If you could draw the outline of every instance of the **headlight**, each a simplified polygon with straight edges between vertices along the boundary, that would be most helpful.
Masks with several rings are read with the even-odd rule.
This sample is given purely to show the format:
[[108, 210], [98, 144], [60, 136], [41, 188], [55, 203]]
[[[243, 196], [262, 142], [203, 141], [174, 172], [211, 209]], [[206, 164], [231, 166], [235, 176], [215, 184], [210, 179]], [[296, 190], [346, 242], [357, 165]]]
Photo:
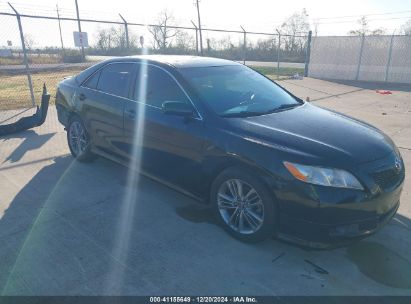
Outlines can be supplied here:
[[337, 169], [309, 166], [292, 163], [288, 162], [283, 162], [288, 171], [297, 179], [308, 183], [326, 186], [342, 188], [348, 188], [364, 190], [359, 181], [350, 173], [346, 171]]

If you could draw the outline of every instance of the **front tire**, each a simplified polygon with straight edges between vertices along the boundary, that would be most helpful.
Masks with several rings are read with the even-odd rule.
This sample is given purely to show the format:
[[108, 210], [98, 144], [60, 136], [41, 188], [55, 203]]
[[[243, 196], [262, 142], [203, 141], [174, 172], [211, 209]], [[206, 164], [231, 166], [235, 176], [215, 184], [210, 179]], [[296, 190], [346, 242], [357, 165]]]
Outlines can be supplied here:
[[228, 233], [239, 240], [249, 242], [258, 242], [266, 239], [275, 233], [276, 206], [272, 195], [268, 190], [264, 183], [253, 173], [241, 168], [234, 167], [225, 170], [217, 177], [213, 183], [211, 191], [211, 201], [214, 212], [219, 222]]
[[81, 119], [77, 116], [73, 116], [70, 120], [68, 125], [67, 132], [67, 139], [69, 148], [72, 155], [75, 159], [81, 162], [89, 162], [95, 159], [95, 155], [91, 151], [91, 142], [90, 137]]

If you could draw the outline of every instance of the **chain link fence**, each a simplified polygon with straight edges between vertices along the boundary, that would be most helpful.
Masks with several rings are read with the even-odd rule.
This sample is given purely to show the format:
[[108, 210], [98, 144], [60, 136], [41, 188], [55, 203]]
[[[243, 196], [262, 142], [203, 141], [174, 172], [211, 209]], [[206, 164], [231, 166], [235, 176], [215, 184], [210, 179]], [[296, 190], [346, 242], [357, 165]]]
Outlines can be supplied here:
[[[235, 30], [202, 28], [202, 42], [199, 29], [195, 23], [188, 27], [160, 24], [144, 24], [129, 22], [120, 15], [111, 20], [78, 19], [65, 15], [46, 16], [22, 14], [9, 8], [9, 12], [0, 12], [0, 99], [0, 124], [14, 117], [18, 118], [18, 113], [25, 113], [39, 104], [44, 82], [54, 102], [56, 84], [65, 77], [75, 74], [94, 64], [111, 56], [140, 55], [144, 46], [149, 54], [203, 55], [239, 61], [275, 79], [297, 75], [327, 79], [371, 81], [401, 83], [411, 83], [411, 36], [376, 36], [316, 37], [311, 38], [311, 34], [285, 35], [281, 32], [269, 33], [250, 32], [240, 26]], [[81, 48], [75, 45], [74, 33], [79, 31], [79, 22], [83, 33], [87, 33], [88, 42], [84, 49], [84, 57]]]
[[[2, 29], [0, 32], [0, 41], [2, 41], [0, 52], [0, 78], [1, 76], [0, 87], [1, 92], [0, 97], [0, 110], [4, 110], [14, 108], [15, 102], [9, 97], [16, 97], [18, 98], [19, 107], [23, 108], [32, 107], [29, 88], [29, 81], [24, 64], [24, 56], [19, 35], [19, 29], [15, 17], [9, 16], [3, 16], [0, 20], [0, 26]], [[17, 97], [15, 91], [19, 92]]]
[[[0, 25], [2, 29], [0, 33], [0, 125], [33, 111], [40, 102], [44, 82], [46, 84], [53, 104], [57, 83], [67, 76], [76, 74], [99, 61], [115, 56], [140, 55], [144, 46], [149, 54], [201, 55], [222, 58], [242, 62], [273, 78], [286, 77], [296, 74], [303, 74], [306, 59], [308, 35], [299, 36], [279, 35], [277, 33], [259, 33], [247, 31], [241, 27], [237, 30], [202, 28], [202, 44], [200, 40], [200, 31], [195, 23], [188, 27], [159, 24], [144, 24], [129, 22], [120, 15], [112, 20], [77, 19], [72, 16], [62, 15], [56, 10], [55, 16], [30, 15], [25, 12], [21, 13], [9, 6], [8, 12], [0, 12]], [[84, 57], [81, 48], [75, 45], [74, 33], [79, 31], [79, 20], [82, 33], [87, 33], [87, 44], [84, 40]]]
[[311, 45], [310, 59], [308, 75], [315, 78], [325, 79], [348, 80], [376, 82], [401, 83], [411, 83], [411, 36], [382, 36], [360, 36], [338, 37], [313, 37]]

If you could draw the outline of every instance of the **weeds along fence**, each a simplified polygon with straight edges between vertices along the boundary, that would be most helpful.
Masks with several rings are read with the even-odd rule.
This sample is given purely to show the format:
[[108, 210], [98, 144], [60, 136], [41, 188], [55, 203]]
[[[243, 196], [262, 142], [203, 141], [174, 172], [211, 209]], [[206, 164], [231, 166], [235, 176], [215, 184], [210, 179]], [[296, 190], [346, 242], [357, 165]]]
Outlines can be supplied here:
[[[157, 24], [146, 24], [130, 22], [119, 15], [117, 21], [69, 18], [58, 16], [44, 16], [21, 14], [16, 10], [12, 12], [0, 12], [0, 84], [0, 111], [21, 108], [29, 108], [39, 103], [44, 81], [54, 101], [56, 83], [65, 77], [75, 74], [87, 67], [110, 56], [141, 55], [143, 47], [150, 54], [174, 54], [210, 56], [239, 61], [251, 65], [262, 72], [277, 77], [304, 72], [304, 67], [308, 64], [307, 57], [308, 33], [300, 35], [281, 35], [274, 33], [251, 32], [239, 26], [238, 30], [203, 28], [201, 32], [202, 40], [200, 38], [200, 31], [195, 23], [188, 27]], [[87, 40], [82, 42], [84, 47], [75, 46], [74, 32], [79, 32], [80, 25], [82, 33], [87, 33]]]

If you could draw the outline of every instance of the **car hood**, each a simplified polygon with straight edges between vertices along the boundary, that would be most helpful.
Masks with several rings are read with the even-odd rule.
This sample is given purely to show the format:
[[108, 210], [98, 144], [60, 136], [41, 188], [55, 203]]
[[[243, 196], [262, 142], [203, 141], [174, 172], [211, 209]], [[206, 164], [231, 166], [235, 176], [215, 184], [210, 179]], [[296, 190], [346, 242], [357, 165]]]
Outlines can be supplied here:
[[301, 155], [308, 155], [319, 160], [332, 162], [336, 160], [353, 164], [357, 164], [375, 160], [384, 157], [393, 151], [393, 144], [390, 138], [374, 127], [368, 124], [344, 115], [305, 103], [304, 105], [291, 109], [266, 115], [243, 118], [228, 119], [230, 124], [233, 128], [233, 132], [240, 136], [258, 143], [271, 144], [275, 147], [286, 147], [288, 151], [294, 151]]

